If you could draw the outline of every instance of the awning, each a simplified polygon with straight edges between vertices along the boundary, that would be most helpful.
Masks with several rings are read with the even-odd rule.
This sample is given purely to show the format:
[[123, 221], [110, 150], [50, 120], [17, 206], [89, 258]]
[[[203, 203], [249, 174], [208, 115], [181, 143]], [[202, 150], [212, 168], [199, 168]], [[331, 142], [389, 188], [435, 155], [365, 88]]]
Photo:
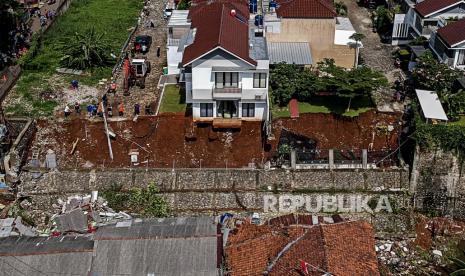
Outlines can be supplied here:
[[438, 96], [436, 92], [432, 91], [423, 90], [415, 89], [418, 98], [425, 118], [441, 120], [448, 121], [448, 119], [443, 108]]
[[289, 64], [304, 65], [308, 65], [312, 64], [312, 59], [310, 45], [306, 42], [268, 42], [268, 50], [270, 62], [271, 64], [275, 64], [283, 62]]

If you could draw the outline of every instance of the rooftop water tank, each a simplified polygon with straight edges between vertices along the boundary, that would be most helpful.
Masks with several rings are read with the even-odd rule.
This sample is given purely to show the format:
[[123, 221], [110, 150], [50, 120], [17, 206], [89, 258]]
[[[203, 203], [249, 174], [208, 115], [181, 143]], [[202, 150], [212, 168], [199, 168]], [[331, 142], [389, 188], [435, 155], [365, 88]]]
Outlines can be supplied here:
[[254, 24], [257, 26], [263, 26], [263, 16], [261, 15], [256, 15], [255, 17]]

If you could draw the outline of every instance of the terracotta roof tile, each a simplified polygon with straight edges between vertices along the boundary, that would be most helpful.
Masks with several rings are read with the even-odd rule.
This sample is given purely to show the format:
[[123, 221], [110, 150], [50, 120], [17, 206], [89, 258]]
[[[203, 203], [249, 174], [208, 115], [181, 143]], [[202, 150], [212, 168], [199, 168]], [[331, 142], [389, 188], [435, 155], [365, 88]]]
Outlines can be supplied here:
[[278, 17], [289, 18], [333, 18], [337, 15], [332, 1], [328, 0], [279, 0], [277, 10], [276, 10]]
[[[331, 224], [321, 224], [314, 226], [291, 225], [287, 227], [271, 224], [258, 226], [246, 223], [229, 235], [228, 243], [225, 249], [226, 262], [231, 275], [262, 275], [270, 263], [275, 260], [269, 275], [302, 275], [300, 264], [301, 259], [314, 266], [318, 267], [323, 271], [329, 272], [339, 276], [360, 275], [375, 276], [379, 275], [376, 253], [374, 249], [375, 245], [373, 230], [370, 224], [364, 221], [353, 221]], [[284, 216], [281, 221], [288, 222], [293, 219], [289, 216]], [[291, 246], [277, 259], [278, 255], [287, 245]], [[309, 272], [309, 275], [321, 275], [321, 272]], [[301, 217], [305, 221], [309, 218]]]
[[415, 6], [415, 10], [422, 16], [425, 17], [442, 9], [452, 5], [456, 3], [463, 2], [463, 0], [426, 0], [420, 3], [419, 3]]
[[[248, 37], [249, 33], [248, 26], [248, 21], [249, 15], [247, 2], [240, 0], [227, 1], [223, 0], [199, 2], [189, 10], [189, 15], [192, 23], [190, 27], [196, 28], [196, 32], [194, 42], [185, 48], [182, 64], [187, 64], [218, 47], [227, 51], [251, 64], [255, 65], [257, 62], [250, 58]], [[236, 16], [231, 16], [231, 10], [236, 10]]]
[[451, 47], [456, 44], [465, 41], [465, 18], [458, 21], [451, 23], [450, 23], [446, 26], [439, 29], [438, 31], [438, 35]]

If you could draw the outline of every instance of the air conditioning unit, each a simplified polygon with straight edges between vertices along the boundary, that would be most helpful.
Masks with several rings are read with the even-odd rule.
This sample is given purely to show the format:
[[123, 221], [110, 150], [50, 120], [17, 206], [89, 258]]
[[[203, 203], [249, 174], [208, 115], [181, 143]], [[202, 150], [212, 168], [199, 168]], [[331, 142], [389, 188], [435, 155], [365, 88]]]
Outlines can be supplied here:
[[262, 94], [256, 94], [255, 96], [255, 100], [261, 100], [262, 98]]

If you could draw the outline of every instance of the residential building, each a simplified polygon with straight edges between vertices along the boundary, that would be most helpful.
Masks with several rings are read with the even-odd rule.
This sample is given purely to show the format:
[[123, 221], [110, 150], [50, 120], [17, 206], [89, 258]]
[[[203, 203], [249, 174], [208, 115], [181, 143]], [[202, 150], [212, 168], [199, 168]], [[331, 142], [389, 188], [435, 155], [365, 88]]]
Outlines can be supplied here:
[[[256, 225], [249, 222], [244, 222], [231, 231], [222, 230], [228, 234], [224, 249], [226, 266], [231, 276], [270, 275], [309, 275], [313, 276], [320, 275], [329, 275], [348, 276], [357, 275], [380, 276], [375, 248], [374, 232], [372, 227], [367, 221], [354, 221], [334, 220], [330, 217], [325, 218], [311, 215], [299, 215], [289, 214], [271, 220], [261, 225]], [[307, 264], [308, 273], [303, 272], [301, 260]]]
[[0, 239], [0, 270], [4, 275], [15, 276], [60, 275], [85, 275], [100, 276], [123, 275], [209, 275], [213, 276], [220, 275], [219, 269], [221, 260], [218, 256], [218, 239], [216, 235], [217, 229], [214, 217], [197, 217], [181, 218], [137, 219], [123, 222], [98, 228], [96, 233], [91, 235], [55, 237], [10, 237]]
[[426, 38], [429, 42], [429, 46], [436, 55], [438, 59], [453, 68], [464, 68], [463, 47], [464, 49], [465, 32], [463, 28], [464, 24], [462, 19], [465, 18], [465, 0], [429, 0], [414, 2], [409, 0], [405, 0], [404, 5], [405, 14], [396, 14], [394, 20], [392, 40], [393, 45], [407, 44], [414, 39], [421, 36]]
[[195, 1], [187, 14], [174, 11], [173, 15], [168, 24], [168, 73], [180, 74], [180, 82], [185, 82], [186, 102], [192, 105], [192, 114], [194, 121], [211, 122], [218, 127], [240, 125], [241, 120], [269, 120], [268, 92], [269, 62], [266, 40], [261, 30], [255, 26], [249, 12], [248, 2], [244, 0], [227, 1], [223, 0], [215, 1]]
[[440, 61], [447, 64], [452, 68], [465, 69], [465, 18], [454, 22], [452, 22], [441, 28], [436, 31], [438, 32], [433, 32], [429, 41], [430, 47], [437, 56]]
[[429, 39], [433, 32], [446, 25], [448, 20], [456, 20], [465, 17], [465, 0], [427, 0], [414, 2], [410, 0], [405, 0], [403, 5], [406, 12], [405, 14], [396, 14], [394, 21], [393, 32], [393, 43], [394, 45], [407, 43], [418, 36], [423, 36]]
[[[349, 19], [337, 16], [333, 2], [328, 0], [278, 0], [276, 1], [271, 1], [268, 6], [264, 6], [265, 15], [263, 23], [266, 31], [266, 36], [270, 51], [270, 61], [272, 64], [282, 61], [289, 63], [301, 64], [302, 56], [310, 60], [303, 65], [314, 65], [326, 58], [330, 58], [334, 59], [337, 65], [353, 69], [355, 60], [355, 41], [348, 38], [356, 32]], [[281, 59], [275, 57], [286, 57], [286, 59]]]

